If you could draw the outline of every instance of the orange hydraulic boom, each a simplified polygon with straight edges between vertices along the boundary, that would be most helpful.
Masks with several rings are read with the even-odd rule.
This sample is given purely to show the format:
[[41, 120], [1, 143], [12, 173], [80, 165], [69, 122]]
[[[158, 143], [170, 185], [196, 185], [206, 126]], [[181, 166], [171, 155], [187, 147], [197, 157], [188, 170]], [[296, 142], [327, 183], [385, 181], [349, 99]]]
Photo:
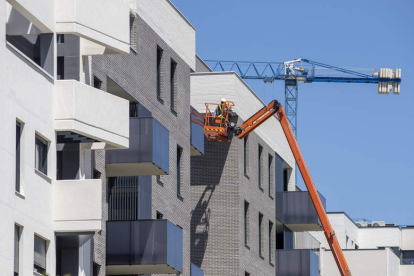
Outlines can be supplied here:
[[[232, 131], [240, 139], [246, 136], [275, 114], [281, 125], [307, 188], [311, 199], [322, 225], [324, 233], [329, 245], [339, 270], [342, 276], [351, 276], [350, 270], [330, 222], [306, 164], [301, 152], [282, 105], [278, 101], [274, 100], [268, 105], [260, 110], [238, 127], [234, 127], [229, 123], [231, 118], [231, 108], [234, 104], [227, 106], [227, 102], [223, 103], [223, 113], [230, 112], [226, 114], [221, 114], [216, 121], [212, 113], [206, 114], [204, 130], [207, 139], [213, 141], [230, 141], [232, 136]], [[209, 122], [220, 123], [220, 131], [214, 132]], [[208, 111], [208, 104], [206, 104]]]

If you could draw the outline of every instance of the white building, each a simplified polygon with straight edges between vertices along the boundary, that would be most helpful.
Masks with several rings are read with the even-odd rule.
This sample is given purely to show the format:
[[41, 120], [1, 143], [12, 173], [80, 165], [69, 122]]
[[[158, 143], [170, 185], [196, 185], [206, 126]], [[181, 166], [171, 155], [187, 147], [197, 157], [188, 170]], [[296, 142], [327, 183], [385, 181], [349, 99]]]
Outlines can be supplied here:
[[[372, 222], [359, 222], [355, 223], [346, 213], [341, 212], [339, 213], [328, 213], [329, 218], [353, 275], [372, 275], [395, 276], [409, 276], [414, 275], [414, 226], [398, 226], [394, 224], [388, 224], [382, 221]], [[340, 275], [327, 242], [322, 232], [310, 232], [315, 238], [321, 242], [320, 263], [320, 275], [327, 275], [331, 276]]]
[[[0, 174], [2, 178], [0, 189], [0, 259], [1, 275], [39, 275], [45, 273], [49, 275], [61, 274], [84, 275], [91, 262], [87, 252], [82, 247], [94, 233], [101, 230], [101, 180], [93, 178], [87, 163], [93, 149], [127, 148], [129, 143], [129, 128], [128, 101], [89, 86], [90, 80], [88, 55], [113, 53], [124, 54], [130, 51], [130, 7], [119, 0], [36, 0], [1, 0], [0, 5], [0, 39], [2, 43], [0, 47], [0, 77], [2, 85], [0, 92], [0, 132], [4, 138], [0, 146]], [[66, 80], [59, 75], [58, 60], [59, 44], [64, 38], [58, 34], [70, 35], [79, 39], [73, 50], [77, 52], [76, 77]]]

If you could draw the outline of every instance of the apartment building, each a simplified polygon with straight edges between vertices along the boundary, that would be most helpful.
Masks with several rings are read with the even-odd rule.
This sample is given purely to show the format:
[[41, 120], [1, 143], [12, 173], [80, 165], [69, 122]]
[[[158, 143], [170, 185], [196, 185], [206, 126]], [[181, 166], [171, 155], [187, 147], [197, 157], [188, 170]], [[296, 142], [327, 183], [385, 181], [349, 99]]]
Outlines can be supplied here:
[[[231, 142], [211, 142], [206, 140], [204, 155], [191, 157], [191, 193], [192, 201], [191, 230], [191, 254], [192, 262], [204, 270], [205, 275], [314, 275], [319, 272], [319, 263], [318, 256], [319, 242], [305, 231], [322, 231], [321, 226], [307, 192], [299, 191], [295, 185], [295, 161], [278, 120], [274, 116], [243, 140], [234, 137]], [[191, 105], [201, 112], [205, 112], [205, 103], [218, 103], [222, 98], [235, 103], [232, 120], [237, 126], [265, 105], [235, 72], [213, 72], [197, 57], [197, 67], [191, 78]]]
[[[383, 221], [374, 221], [370, 222], [364, 221], [354, 222], [345, 212], [336, 212], [334, 213], [328, 213], [329, 218], [338, 238], [340, 244], [351, 270], [354, 275], [373, 275], [396, 276], [403, 276], [414, 275], [414, 226], [400, 226], [393, 224], [388, 224]], [[321, 268], [321, 275], [340, 275], [337, 268], [331, 252], [327, 243], [320, 233], [314, 232], [309, 233], [321, 242], [320, 262]]]
[[104, 187], [102, 200], [103, 212], [102, 231], [94, 237], [95, 262], [100, 265], [99, 275], [175, 274], [186, 275], [201, 275], [202, 271], [190, 263], [190, 216], [191, 208], [190, 185], [190, 156], [203, 154], [204, 142], [202, 125], [196, 123], [200, 116], [197, 111], [190, 106], [190, 73], [195, 70], [195, 28], [168, 0], [144, 1], [137, 0], [135, 6], [131, 6], [131, 53], [127, 55], [92, 56], [91, 74], [94, 87], [129, 101], [129, 148], [103, 151], [96, 151], [93, 157], [94, 169], [99, 172]]
[[[92, 275], [92, 236], [102, 230], [102, 181], [92, 174], [89, 156], [96, 150], [128, 148], [129, 142], [128, 101], [121, 98], [101, 91], [91, 86], [88, 71], [90, 64], [88, 56], [106, 54], [127, 54], [130, 50], [130, 8], [119, 0], [62, 1], [46, 0], [33, 1], [11, 0], [0, 2], [1, 45], [0, 50], [2, 87], [0, 91], [0, 116], [2, 120], [0, 131], [5, 138], [0, 147], [2, 185], [0, 193], [0, 257], [1, 275]], [[70, 48], [63, 48], [65, 37], [70, 43]], [[71, 63], [72, 71], [64, 70]], [[71, 56], [63, 59], [66, 51]]]

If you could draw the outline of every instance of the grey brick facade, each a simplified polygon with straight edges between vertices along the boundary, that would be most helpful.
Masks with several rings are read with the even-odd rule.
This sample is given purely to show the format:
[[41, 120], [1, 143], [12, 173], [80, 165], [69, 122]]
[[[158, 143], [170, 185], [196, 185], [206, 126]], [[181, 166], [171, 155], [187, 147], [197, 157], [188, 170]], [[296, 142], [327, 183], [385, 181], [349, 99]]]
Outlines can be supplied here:
[[[138, 102], [152, 112], [152, 116], [168, 129], [170, 137], [169, 142], [170, 174], [160, 177], [161, 183], [153, 175], [152, 182], [152, 218], [156, 219], [156, 211], [162, 213], [164, 218], [180, 226], [183, 230], [183, 275], [190, 276], [190, 213], [191, 209], [190, 200], [190, 67], [138, 16], [134, 19], [134, 25], [131, 29], [134, 33], [130, 37], [137, 40], [131, 42], [135, 49], [128, 55], [119, 55], [97, 56], [92, 58], [92, 70], [94, 75], [102, 81], [101, 89], [106, 90], [107, 86], [107, 77], [109, 77], [126, 91]], [[105, 275], [105, 222], [102, 232], [95, 236], [95, 261], [102, 266], [99, 275]], [[177, 63], [176, 72], [176, 89], [177, 95], [175, 112], [170, 109], [170, 69], [171, 60]], [[156, 66], [157, 62], [157, 46], [163, 50], [162, 65], [162, 99], [157, 98]], [[101, 178], [104, 179], [103, 197], [105, 212], [104, 222], [106, 221], [107, 213], [107, 199], [105, 176], [103, 168], [104, 162], [104, 152], [96, 152], [96, 168], [103, 173]], [[177, 145], [182, 148], [181, 196], [177, 196], [176, 175], [176, 157]]]
[[[269, 195], [268, 175], [269, 171], [267, 164], [269, 154], [275, 157], [274, 152], [257, 134], [253, 133], [248, 136], [248, 177], [244, 173], [244, 141], [236, 138], [229, 143], [205, 141], [205, 156], [192, 156], [191, 169], [191, 189], [193, 210], [191, 220], [191, 230], [192, 262], [203, 269], [206, 276], [227, 275], [245, 275], [245, 271], [253, 275], [275, 275], [275, 268], [269, 261], [269, 220], [275, 225], [275, 204], [274, 197]], [[245, 247], [244, 238], [244, 201], [249, 202], [249, 244]], [[263, 255], [259, 256], [259, 211], [263, 216]], [[262, 189], [259, 188], [258, 181], [259, 144], [263, 147], [262, 158]], [[274, 171], [270, 173], [274, 184]], [[273, 165], [270, 170], [275, 170]]]

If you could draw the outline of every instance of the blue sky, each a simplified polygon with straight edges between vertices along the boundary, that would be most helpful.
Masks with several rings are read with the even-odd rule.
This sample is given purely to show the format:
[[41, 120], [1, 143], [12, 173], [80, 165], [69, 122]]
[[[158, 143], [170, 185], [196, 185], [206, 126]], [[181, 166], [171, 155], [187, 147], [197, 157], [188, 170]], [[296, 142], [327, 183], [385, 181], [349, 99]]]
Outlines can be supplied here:
[[[317, 187], [326, 198], [328, 211], [345, 211], [353, 218], [365, 218], [403, 225], [414, 225], [414, 121], [414, 61], [414, 1], [363, 1], [359, 0], [337, 1], [282, 1], [212, 0], [208, 1], [174, 0], [172, 1], [197, 29], [197, 53], [204, 59], [271, 61], [286, 61], [298, 58], [305, 58], [341, 67], [374, 68], [402, 68], [402, 78], [401, 95], [378, 95], [376, 84], [358, 84], [300, 83], [299, 91], [298, 140]], [[281, 80], [273, 84], [264, 84], [260, 81], [248, 81], [250, 85], [266, 103], [274, 97], [284, 103], [284, 84]]]

